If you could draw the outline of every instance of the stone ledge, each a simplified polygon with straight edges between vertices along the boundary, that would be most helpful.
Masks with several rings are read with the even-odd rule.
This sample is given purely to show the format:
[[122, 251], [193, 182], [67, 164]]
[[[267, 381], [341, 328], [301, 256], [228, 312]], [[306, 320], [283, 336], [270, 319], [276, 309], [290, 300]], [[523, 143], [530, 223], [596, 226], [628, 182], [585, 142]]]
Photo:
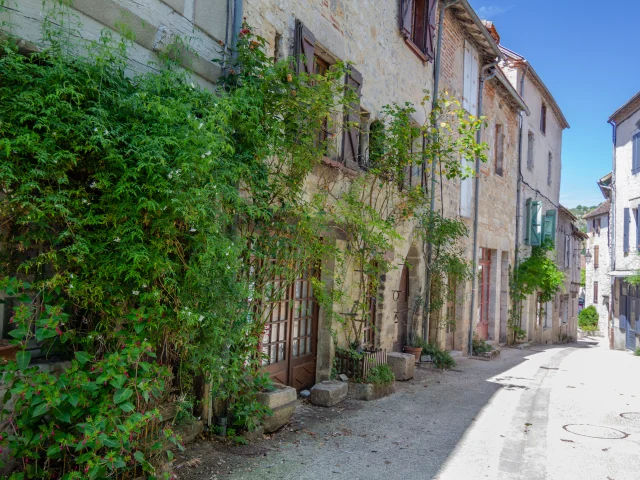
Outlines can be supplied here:
[[395, 382], [386, 385], [368, 384], [350, 382], [348, 388], [349, 394], [353, 399], [369, 401], [378, 399], [395, 393]]
[[392, 371], [396, 380], [401, 381], [406, 381], [411, 379], [414, 377], [415, 369], [415, 356], [412, 354], [393, 352], [387, 353], [387, 363]]

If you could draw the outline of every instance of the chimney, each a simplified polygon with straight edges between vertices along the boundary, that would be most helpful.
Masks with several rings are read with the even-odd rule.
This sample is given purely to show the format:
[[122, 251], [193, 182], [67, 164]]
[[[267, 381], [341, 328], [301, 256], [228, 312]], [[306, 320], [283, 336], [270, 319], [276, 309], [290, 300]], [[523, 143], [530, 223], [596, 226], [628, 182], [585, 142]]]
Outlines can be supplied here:
[[500, 45], [500, 35], [499, 35], [495, 26], [493, 22], [488, 20], [483, 20], [483, 23], [496, 43]]

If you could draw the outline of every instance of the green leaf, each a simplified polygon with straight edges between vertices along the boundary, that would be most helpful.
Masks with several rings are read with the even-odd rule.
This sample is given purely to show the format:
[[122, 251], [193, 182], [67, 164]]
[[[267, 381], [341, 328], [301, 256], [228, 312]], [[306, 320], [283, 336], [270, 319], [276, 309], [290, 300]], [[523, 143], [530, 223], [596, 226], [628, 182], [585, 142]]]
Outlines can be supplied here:
[[69, 396], [69, 402], [72, 406], [76, 407], [77, 406], [79, 401], [79, 397], [77, 393], [70, 393]]
[[57, 455], [60, 453], [60, 449], [59, 445], [56, 444], [51, 446], [47, 449], [47, 455], [48, 457], [52, 457]]
[[145, 462], [145, 458], [143, 453], [139, 451], [134, 452], [134, 456], [135, 460], [141, 463]]
[[42, 403], [36, 407], [35, 408], [33, 412], [33, 417], [36, 417], [42, 415], [48, 411], [50, 406], [46, 403]]
[[62, 422], [69, 423], [70, 423], [71, 419], [70, 418], [70, 413], [66, 411], [56, 411], [55, 413], [55, 417]]
[[87, 363], [92, 357], [87, 353], [83, 351], [78, 351], [76, 352], [75, 353], [75, 357], [80, 364], [83, 365]]
[[20, 370], [24, 370], [28, 367], [31, 360], [31, 352], [25, 351], [24, 350], [16, 353], [16, 361], [18, 366]]
[[130, 402], [126, 402], [119, 405], [120, 410], [121, 409], [125, 412], [131, 412], [135, 410], [135, 409], [134, 405]]
[[40, 342], [46, 339], [55, 337], [57, 335], [56, 331], [51, 329], [45, 328], [38, 328], [36, 331], [36, 339]]
[[110, 384], [115, 388], [122, 388], [122, 387], [126, 381], [126, 377], [124, 375], [118, 374], [119, 375], [115, 375], [113, 380], [111, 380]]
[[117, 404], [121, 403], [130, 398], [133, 394], [133, 390], [128, 388], [124, 388], [126, 389], [118, 389], [114, 395], [114, 402]]
[[84, 383], [81, 387], [82, 389], [93, 392], [98, 390], [100, 388], [95, 383], [91, 382], [86, 382], [88, 383]]
[[173, 460], [174, 456], [173, 452], [171, 450], [167, 450], [167, 457], [169, 462], [171, 462]]

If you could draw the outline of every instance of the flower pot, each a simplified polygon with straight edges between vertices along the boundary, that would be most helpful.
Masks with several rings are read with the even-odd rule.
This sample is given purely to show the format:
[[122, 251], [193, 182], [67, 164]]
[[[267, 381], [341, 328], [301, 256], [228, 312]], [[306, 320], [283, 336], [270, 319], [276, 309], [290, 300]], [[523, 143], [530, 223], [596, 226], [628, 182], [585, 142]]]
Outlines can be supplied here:
[[405, 353], [413, 354], [415, 356], [416, 362], [417, 363], [419, 363], [422, 350], [422, 347], [418, 347], [406, 346], [404, 348]]
[[0, 345], [0, 358], [3, 358], [7, 360], [15, 360], [16, 354], [20, 347], [19, 345], [10, 345], [7, 341], [3, 341]]

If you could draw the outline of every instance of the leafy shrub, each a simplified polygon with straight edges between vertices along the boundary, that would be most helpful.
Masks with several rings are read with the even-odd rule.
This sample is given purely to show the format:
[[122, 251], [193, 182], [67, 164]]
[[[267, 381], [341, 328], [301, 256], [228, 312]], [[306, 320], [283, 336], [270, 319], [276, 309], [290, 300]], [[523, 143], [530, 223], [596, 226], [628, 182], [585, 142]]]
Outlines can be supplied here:
[[146, 360], [155, 356], [150, 345], [142, 340], [133, 342], [123, 337], [120, 350], [98, 358], [78, 350], [71, 365], [59, 375], [40, 371], [37, 366], [28, 367], [20, 362], [10, 362], [2, 368], [3, 382], [9, 386], [4, 403], [14, 399], [13, 412], [5, 412], [2, 425], [3, 442], [9, 447], [12, 456], [22, 463], [23, 472], [11, 478], [35, 478], [100, 479], [120, 476], [126, 473], [132, 475], [153, 474], [154, 466], [163, 454], [170, 461], [173, 455], [167, 448], [172, 444], [181, 448], [176, 437], [169, 428], [157, 431], [161, 419], [156, 406], [165, 395], [165, 389], [171, 375], [167, 367]]
[[640, 356], [640, 347], [636, 348], [636, 349], [634, 353], [635, 356]]
[[442, 350], [435, 345], [422, 341], [422, 345], [421, 345], [423, 349], [422, 354], [425, 355], [430, 355], [433, 363], [436, 368], [447, 369], [454, 368], [456, 365], [455, 361], [451, 355], [446, 350]]
[[391, 369], [388, 364], [384, 364], [371, 368], [364, 382], [365, 383], [370, 383], [378, 385], [387, 385], [394, 382], [395, 378], [393, 373]]
[[479, 354], [490, 352], [493, 348], [483, 339], [481, 339], [474, 335], [472, 342], [472, 349], [473, 355], [481, 355]]
[[589, 332], [598, 330], [599, 315], [595, 306], [591, 305], [581, 310], [578, 316], [578, 324], [580, 328], [584, 331]]

